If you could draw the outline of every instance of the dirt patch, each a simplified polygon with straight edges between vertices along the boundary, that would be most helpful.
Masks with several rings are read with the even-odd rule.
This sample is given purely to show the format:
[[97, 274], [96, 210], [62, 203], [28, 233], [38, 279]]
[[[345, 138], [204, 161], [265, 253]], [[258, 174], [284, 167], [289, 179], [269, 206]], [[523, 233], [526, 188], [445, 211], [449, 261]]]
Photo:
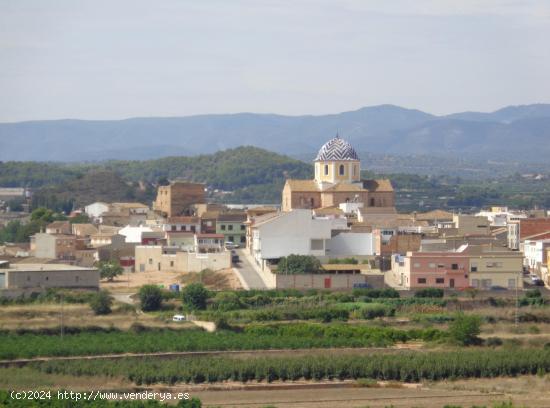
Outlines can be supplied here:
[[223, 290], [242, 289], [239, 281], [231, 268], [218, 271], [204, 271], [201, 278], [201, 273], [188, 273], [160, 271], [148, 272], [140, 272], [126, 273], [117, 277], [114, 281], [110, 282], [106, 281], [101, 281], [100, 285], [102, 289], [108, 290], [112, 292], [136, 292], [141, 286], [149, 284], [158, 285], [167, 288], [172, 284], [178, 284], [183, 285], [196, 282], [202, 282], [208, 289], [215, 290]]
[[240, 281], [231, 268], [217, 271], [207, 270], [197, 273], [191, 273], [180, 275], [180, 281], [182, 284], [201, 283], [211, 290], [227, 290], [242, 289]]

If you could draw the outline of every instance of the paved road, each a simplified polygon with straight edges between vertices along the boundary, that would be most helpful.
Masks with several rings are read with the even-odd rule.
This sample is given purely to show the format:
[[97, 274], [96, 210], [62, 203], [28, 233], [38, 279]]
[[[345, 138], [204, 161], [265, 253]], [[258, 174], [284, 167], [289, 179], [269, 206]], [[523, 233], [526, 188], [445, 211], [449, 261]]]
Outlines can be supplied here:
[[250, 289], [267, 289], [266, 285], [248, 258], [245, 254], [243, 249], [237, 250], [240, 259], [240, 263], [235, 266]]

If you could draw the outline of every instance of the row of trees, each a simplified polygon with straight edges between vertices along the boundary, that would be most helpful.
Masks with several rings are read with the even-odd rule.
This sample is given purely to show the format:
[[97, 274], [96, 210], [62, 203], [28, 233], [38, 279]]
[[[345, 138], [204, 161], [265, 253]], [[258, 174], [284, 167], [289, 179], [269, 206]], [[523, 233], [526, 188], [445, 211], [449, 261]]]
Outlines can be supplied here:
[[40, 370], [68, 375], [104, 375], [116, 377], [122, 376], [139, 384], [167, 383], [172, 384], [178, 382], [195, 383], [229, 381], [283, 381], [337, 379], [341, 380], [366, 378], [375, 380], [411, 382], [444, 380], [451, 378], [486, 378], [543, 373], [550, 372], [550, 350], [518, 349], [513, 352], [498, 350], [469, 350], [424, 353], [414, 352], [351, 354], [333, 354], [302, 356], [237, 358], [223, 357], [209, 357], [177, 358], [166, 360], [147, 358], [138, 360], [128, 359], [114, 361], [75, 361], [42, 363], [37, 366]]

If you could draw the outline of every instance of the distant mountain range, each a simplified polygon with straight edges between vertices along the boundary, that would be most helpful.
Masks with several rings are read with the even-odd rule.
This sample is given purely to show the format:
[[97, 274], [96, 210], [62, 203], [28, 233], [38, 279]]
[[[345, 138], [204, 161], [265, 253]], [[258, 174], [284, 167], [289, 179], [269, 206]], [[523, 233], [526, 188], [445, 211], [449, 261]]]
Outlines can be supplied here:
[[510, 106], [491, 113], [467, 112], [438, 116], [416, 110], [390, 105], [367, 107], [354, 111], [325, 115], [289, 116], [247, 113], [163, 118], [140, 118], [104, 121], [72, 120], [33, 121], [0, 124], [0, 161], [94, 161], [112, 159], [149, 159], [167, 156], [208, 154], [221, 150], [244, 145], [255, 146], [294, 157], [313, 158], [320, 146], [338, 132], [344, 138], [350, 141], [359, 152], [396, 155], [425, 155], [466, 158], [470, 160], [506, 160], [522, 162], [546, 161], [550, 155], [550, 104]]

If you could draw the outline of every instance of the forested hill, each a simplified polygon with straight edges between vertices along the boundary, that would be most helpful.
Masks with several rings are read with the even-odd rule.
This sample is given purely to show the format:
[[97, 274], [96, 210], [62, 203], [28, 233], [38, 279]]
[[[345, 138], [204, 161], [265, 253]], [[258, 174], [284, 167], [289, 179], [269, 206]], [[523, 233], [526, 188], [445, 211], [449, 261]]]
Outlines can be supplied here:
[[70, 164], [23, 162], [0, 162], [0, 187], [31, 187], [36, 190], [35, 197], [35, 204], [66, 209], [72, 205], [81, 206], [97, 200], [111, 201], [132, 200], [150, 201], [154, 199], [156, 186], [159, 181], [180, 179], [206, 183], [213, 191], [214, 189], [234, 192], [224, 198], [220, 195], [217, 199], [236, 202], [278, 203], [285, 178], [312, 178], [313, 167], [309, 164], [258, 148], [246, 146], [218, 152], [214, 154], [189, 157], [168, 157], [160, 159], [140, 161], [110, 161], [92, 164]]

